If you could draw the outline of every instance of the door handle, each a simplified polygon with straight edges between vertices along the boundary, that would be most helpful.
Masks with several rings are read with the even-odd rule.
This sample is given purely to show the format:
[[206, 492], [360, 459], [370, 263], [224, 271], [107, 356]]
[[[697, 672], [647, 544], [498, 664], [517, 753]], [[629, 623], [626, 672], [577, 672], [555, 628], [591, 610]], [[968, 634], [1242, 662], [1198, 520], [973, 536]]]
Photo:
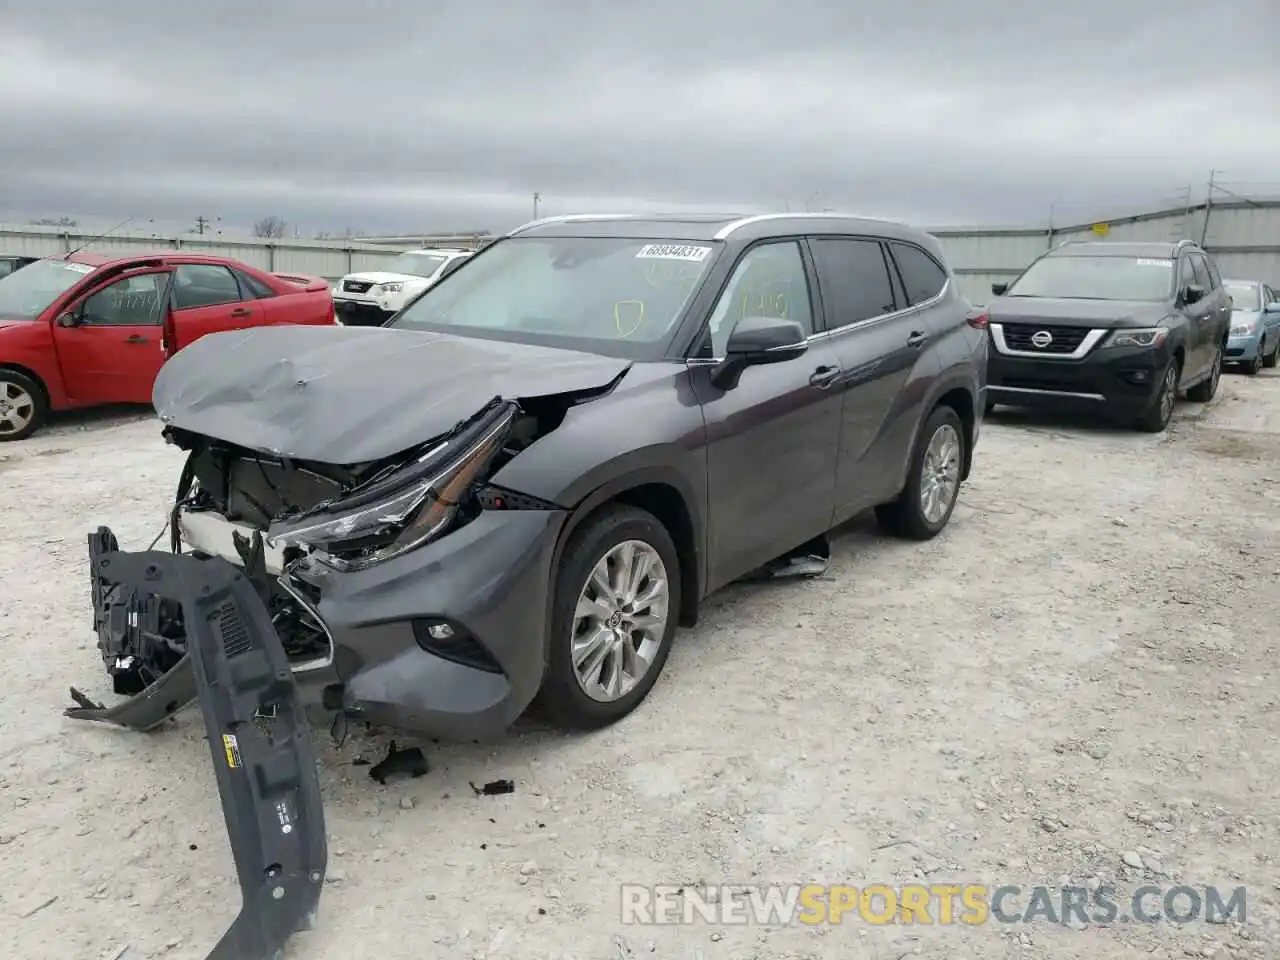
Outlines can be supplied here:
[[242, 318], [251, 316], [252, 311], [246, 308], [238, 308], [232, 311], [231, 316], [234, 318]]
[[909, 336], [907, 340], [907, 346], [913, 348], [921, 347], [928, 340], [928, 336], [925, 332], [919, 331], [913, 331]]
[[840, 375], [840, 367], [825, 365], [819, 367], [814, 371], [809, 380], [810, 384], [820, 389], [825, 389], [831, 386]]
[[129, 344], [144, 344], [149, 342], [145, 336], [136, 334], [128, 337], [125, 342]]

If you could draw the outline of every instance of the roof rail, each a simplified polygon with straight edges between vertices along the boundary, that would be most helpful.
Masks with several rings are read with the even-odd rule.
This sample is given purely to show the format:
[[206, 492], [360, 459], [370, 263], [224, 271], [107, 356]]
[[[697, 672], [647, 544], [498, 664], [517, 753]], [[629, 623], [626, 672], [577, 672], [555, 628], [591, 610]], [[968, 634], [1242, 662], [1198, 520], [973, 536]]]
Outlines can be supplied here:
[[774, 213], [753, 215], [744, 217], [727, 224], [716, 233], [713, 239], [720, 241], [727, 239], [733, 232], [754, 223], [782, 219], [828, 219], [861, 220], [906, 226], [902, 222], [885, 218], [861, 216], [853, 214], [825, 212], [819, 213], [799, 212], [801, 213]]
[[511, 237], [538, 226], [552, 223], [604, 221], [623, 219], [638, 219], [637, 215], [633, 214], [571, 214], [540, 218], [523, 224], [510, 231], [506, 236]]

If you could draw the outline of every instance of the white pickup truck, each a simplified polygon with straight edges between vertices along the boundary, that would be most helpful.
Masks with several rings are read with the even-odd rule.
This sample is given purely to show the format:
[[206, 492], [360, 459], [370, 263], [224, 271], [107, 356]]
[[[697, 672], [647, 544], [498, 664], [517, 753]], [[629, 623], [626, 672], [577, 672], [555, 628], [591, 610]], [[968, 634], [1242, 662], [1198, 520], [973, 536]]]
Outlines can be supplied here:
[[470, 250], [425, 248], [405, 251], [387, 264], [384, 270], [352, 273], [343, 277], [333, 289], [333, 298], [338, 319], [344, 325], [378, 326], [383, 323], [434, 282], [455, 262], [473, 255]]

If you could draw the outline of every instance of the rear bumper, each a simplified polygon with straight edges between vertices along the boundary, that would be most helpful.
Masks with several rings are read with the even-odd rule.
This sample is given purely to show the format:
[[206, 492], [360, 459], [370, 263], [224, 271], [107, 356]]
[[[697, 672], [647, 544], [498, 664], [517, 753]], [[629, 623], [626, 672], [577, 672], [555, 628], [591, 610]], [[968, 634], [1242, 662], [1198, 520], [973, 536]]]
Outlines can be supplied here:
[[1095, 348], [1081, 359], [1045, 359], [1007, 356], [992, 349], [988, 362], [988, 400], [998, 404], [1045, 409], [1103, 409], [1137, 413], [1147, 408], [1154, 400], [1170, 357], [1167, 346], [1154, 348]]

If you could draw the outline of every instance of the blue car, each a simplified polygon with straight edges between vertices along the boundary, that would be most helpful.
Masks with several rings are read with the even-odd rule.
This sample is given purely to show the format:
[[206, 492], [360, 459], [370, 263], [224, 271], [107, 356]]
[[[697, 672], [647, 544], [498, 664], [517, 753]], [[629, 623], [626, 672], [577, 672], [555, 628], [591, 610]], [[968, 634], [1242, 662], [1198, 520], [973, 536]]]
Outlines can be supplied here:
[[1277, 356], [1280, 351], [1280, 298], [1268, 285], [1255, 281], [1224, 279], [1223, 284], [1232, 300], [1233, 310], [1225, 362], [1239, 365], [1246, 374], [1255, 375], [1262, 366], [1272, 368], [1277, 365]]

